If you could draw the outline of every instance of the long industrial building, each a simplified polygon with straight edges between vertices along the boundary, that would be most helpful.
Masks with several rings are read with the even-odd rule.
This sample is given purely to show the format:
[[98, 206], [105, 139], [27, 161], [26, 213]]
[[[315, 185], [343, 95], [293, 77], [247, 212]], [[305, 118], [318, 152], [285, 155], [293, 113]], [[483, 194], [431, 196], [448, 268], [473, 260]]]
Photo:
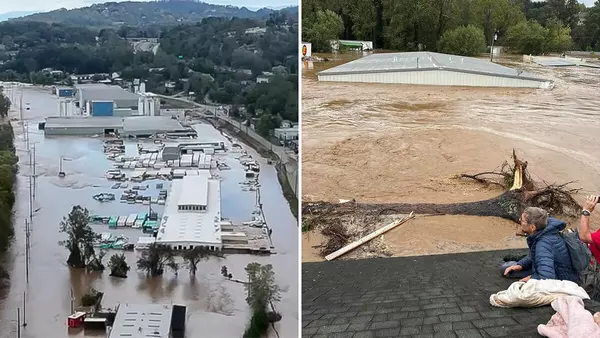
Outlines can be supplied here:
[[533, 74], [503, 66], [481, 59], [429, 52], [409, 52], [407, 53], [389, 53], [373, 54], [318, 73], [318, 81], [373, 83], [404, 84], [448, 86], [488, 87], [548, 88], [552, 88], [552, 81], [541, 78]]
[[106, 116], [70, 116], [68, 117], [50, 117], [46, 118], [45, 122], [40, 124], [40, 129], [43, 129], [46, 136], [89, 136], [101, 134], [117, 134], [124, 137], [146, 137], [157, 134], [164, 133], [183, 133], [193, 136], [195, 132], [186, 128], [178, 121], [169, 117], [163, 116], [136, 116], [128, 117]]
[[108, 337], [113, 338], [137, 337], [154, 338], [181, 338], [185, 336], [186, 313], [186, 306], [181, 305], [159, 304], [119, 304], [114, 322]]
[[185, 176], [181, 179], [171, 181], [171, 190], [166, 201], [164, 215], [156, 237], [156, 243], [168, 245], [177, 250], [189, 250], [201, 245], [212, 251], [222, 249], [221, 208], [221, 193], [220, 180], [211, 178], [209, 170], [200, 170], [199, 175]]
[[[135, 116], [144, 115], [151, 116], [160, 115], [160, 100], [152, 94], [143, 92], [135, 93], [126, 90], [117, 85], [95, 84], [77, 84], [72, 94], [75, 96], [74, 104], [80, 111], [82, 115], [97, 116]], [[64, 89], [64, 95], [68, 94]], [[59, 88], [59, 97], [61, 93]]]

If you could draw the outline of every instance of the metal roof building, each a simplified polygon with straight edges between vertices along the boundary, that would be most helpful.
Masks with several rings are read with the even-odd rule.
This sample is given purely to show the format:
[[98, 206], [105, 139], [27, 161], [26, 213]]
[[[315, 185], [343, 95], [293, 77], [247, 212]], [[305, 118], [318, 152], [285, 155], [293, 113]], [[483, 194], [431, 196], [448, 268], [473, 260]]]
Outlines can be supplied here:
[[222, 249], [221, 208], [221, 201], [220, 180], [211, 178], [209, 171], [200, 171], [198, 175], [186, 175], [181, 179], [173, 180], [171, 186], [165, 206], [163, 219], [156, 238], [156, 243], [169, 245], [178, 250], [188, 250], [198, 246], [203, 246], [211, 250], [218, 250]]
[[184, 337], [181, 331], [185, 329], [185, 306], [179, 305], [147, 304], [125, 304], [121, 303], [118, 307], [113, 326], [109, 334], [109, 338], [122, 338], [126, 337], [153, 338]]
[[139, 95], [128, 91], [119, 86], [100, 84], [78, 84], [74, 86], [77, 90], [77, 96], [80, 107], [85, 107], [87, 101], [114, 101], [117, 108], [131, 108], [135, 110], [138, 110]]
[[50, 117], [46, 118], [43, 129], [46, 136], [55, 135], [72, 135], [89, 136], [99, 134], [115, 133], [125, 137], [139, 137], [148, 136], [159, 133], [175, 132], [185, 130], [185, 128], [176, 120], [169, 117], [161, 116], [136, 116], [128, 117], [106, 116], [70, 116], [68, 117]]
[[552, 81], [541, 78], [536, 75], [475, 58], [428, 52], [409, 52], [407, 53], [389, 53], [373, 54], [321, 72], [317, 75], [320, 81], [407, 84], [424, 85], [489, 87], [551, 88]]

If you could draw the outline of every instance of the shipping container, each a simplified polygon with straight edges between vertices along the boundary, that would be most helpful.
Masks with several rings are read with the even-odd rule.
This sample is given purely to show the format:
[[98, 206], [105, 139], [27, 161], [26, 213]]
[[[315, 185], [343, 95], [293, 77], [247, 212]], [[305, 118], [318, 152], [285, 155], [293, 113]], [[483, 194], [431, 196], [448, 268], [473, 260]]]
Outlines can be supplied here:
[[59, 88], [57, 92], [59, 98], [60, 97], [73, 97], [74, 95], [74, 89], [70, 88]]
[[113, 116], [114, 110], [114, 101], [91, 101], [90, 108], [91, 110], [90, 115], [95, 116]]

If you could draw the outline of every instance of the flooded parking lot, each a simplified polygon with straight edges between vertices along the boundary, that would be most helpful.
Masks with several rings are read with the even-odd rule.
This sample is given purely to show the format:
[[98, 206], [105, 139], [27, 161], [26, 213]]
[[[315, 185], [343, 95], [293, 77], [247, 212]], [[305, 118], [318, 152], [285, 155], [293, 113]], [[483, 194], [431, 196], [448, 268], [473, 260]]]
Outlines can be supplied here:
[[[318, 71], [335, 66], [356, 57], [347, 55], [329, 62], [317, 62], [303, 72], [303, 144], [303, 200], [333, 200], [354, 198], [367, 202], [446, 203], [475, 201], [499, 195], [499, 190], [451, 178], [457, 174], [482, 172], [497, 169], [505, 160], [509, 160], [513, 147], [521, 158], [529, 162], [529, 169], [535, 180], [560, 183], [576, 181], [572, 186], [583, 188], [578, 198], [587, 193], [598, 193], [600, 189], [600, 150], [597, 139], [600, 129], [599, 69], [578, 67], [546, 68], [513, 60], [501, 60], [508, 66], [525, 70], [556, 81], [554, 90], [441, 87], [383, 84], [335, 83], [319, 83], [315, 77]], [[525, 246], [524, 239], [515, 237], [515, 224], [500, 219], [459, 216], [416, 218], [384, 236], [394, 255], [413, 255], [521, 247]], [[320, 242], [319, 234], [313, 233], [303, 237], [303, 260], [319, 260], [315, 248]]]
[[[92, 274], [68, 269], [65, 262], [69, 252], [57, 242], [63, 238], [57, 230], [61, 219], [69, 213], [73, 205], [81, 205], [89, 209], [91, 213], [103, 215], [124, 215], [149, 211], [146, 205], [114, 202], [101, 203], [92, 199], [92, 195], [103, 192], [114, 192], [119, 199], [121, 194], [110, 188], [112, 184], [103, 177], [112, 164], [102, 151], [102, 138], [45, 137], [36, 125], [46, 116], [57, 115], [58, 103], [47, 89], [25, 89], [23, 103], [30, 103], [31, 109], [23, 112], [24, 118], [28, 123], [30, 142], [36, 144], [36, 164], [37, 186], [31, 237], [30, 282], [26, 284], [24, 252], [24, 223], [29, 214], [29, 163], [21, 123], [14, 122], [16, 137], [15, 144], [20, 158], [18, 180], [18, 199], [15, 209], [15, 243], [7, 258], [11, 279], [10, 289], [0, 291], [0, 336], [16, 336], [16, 308], [22, 306], [25, 290], [27, 307], [27, 327], [22, 329], [22, 337], [54, 337], [83, 336], [82, 332], [67, 332], [66, 319], [70, 311], [70, 289], [78, 297], [90, 286], [105, 293], [103, 307], [115, 307], [119, 302], [140, 303], [180, 303], [188, 306], [187, 337], [198, 337], [209, 331], [215, 337], [240, 337], [248, 322], [250, 313], [246, 303], [244, 285], [224, 280], [220, 273], [222, 265], [226, 265], [235, 278], [245, 279], [245, 266], [251, 262], [273, 265], [277, 282], [282, 289], [281, 300], [275, 307], [284, 317], [276, 326], [282, 337], [293, 337], [298, 335], [298, 279], [297, 224], [282, 194], [275, 169], [250, 149], [246, 149], [260, 164], [261, 200], [266, 221], [273, 231], [272, 238], [277, 254], [269, 256], [229, 255], [222, 259], [212, 258], [199, 264], [196, 278], [191, 278], [186, 269], [181, 269], [178, 275], [168, 272], [160, 278], [149, 278], [135, 270], [137, 252], [125, 252], [128, 263], [132, 268], [127, 279], [110, 278], [107, 271], [102, 274]], [[249, 220], [255, 207], [255, 192], [241, 190], [239, 182], [244, 181], [244, 170], [232, 153], [224, 158], [232, 169], [218, 172], [222, 179], [222, 215], [237, 223]], [[219, 140], [230, 146], [230, 142], [209, 124], [195, 125], [201, 140]], [[138, 229], [118, 228], [110, 232], [127, 235], [133, 243], [142, 232]], [[58, 178], [60, 156], [68, 158], [63, 165], [66, 177]], [[155, 181], [147, 181], [150, 189], [143, 194], [156, 195]], [[109, 231], [107, 225], [93, 225], [97, 232]], [[127, 153], [135, 152], [136, 142], [127, 143]], [[153, 210], [162, 213], [162, 206], [153, 206]]]

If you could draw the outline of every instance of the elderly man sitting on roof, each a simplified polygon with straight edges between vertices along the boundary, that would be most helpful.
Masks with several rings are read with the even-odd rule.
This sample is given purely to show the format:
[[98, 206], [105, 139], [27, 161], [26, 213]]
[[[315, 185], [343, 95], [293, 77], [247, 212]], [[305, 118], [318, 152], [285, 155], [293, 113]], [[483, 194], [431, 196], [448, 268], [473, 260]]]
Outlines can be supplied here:
[[566, 280], [578, 283], [579, 275], [572, 265], [568, 248], [564, 240], [560, 237], [559, 232], [566, 228], [566, 223], [557, 219], [548, 216], [548, 212], [543, 209], [534, 207], [527, 207], [521, 216], [521, 228], [523, 232], [527, 234], [527, 242], [529, 249], [529, 254], [518, 262], [508, 262], [503, 265], [504, 271], [504, 276], [511, 278], [523, 278], [520, 280], [525, 282], [531, 279], [543, 280], [544, 279]]

